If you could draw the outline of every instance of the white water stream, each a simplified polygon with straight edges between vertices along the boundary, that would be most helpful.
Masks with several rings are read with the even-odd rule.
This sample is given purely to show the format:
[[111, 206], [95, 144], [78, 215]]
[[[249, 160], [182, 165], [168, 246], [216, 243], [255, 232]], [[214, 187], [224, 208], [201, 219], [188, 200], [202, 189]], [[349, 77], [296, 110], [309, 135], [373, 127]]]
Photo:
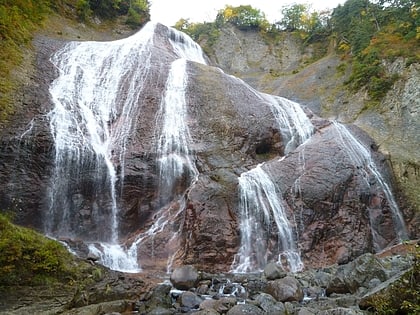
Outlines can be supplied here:
[[[409, 239], [406, 227], [403, 218], [389, 185], [379, 171], [368, 149], [359, 141], [351, 133], [345, 126], [335, 121], [332, 121], [337, 131], [341, 143], [345, 149], [351, 160], [357, 167], [363, 178], [369, 186], [373, 183], [369, 183], [369, 177], [373, 176], [381, 188], [388, 203], [391, 211], [394, 228], [396, 234], [399, 242]], [[376, 228], [372, 222], [372, 218], [370, 216], [371, 222], [371, 229], [374, 243], [377, 247], [380, 242], [376, 240], [375, 228]], [[379, 245], [378, 250], [382, 249]]]
[[104, 187], [90, 187], [96, 190], [108, 189], [111, 202], [93, 201], [91, 219], [105, 232], [95, 240], [99, 245], [90, 245], [91, 249], [100, 257], [103, 264], [117, 270], [138, 271], [137, 263], [118, 243], [118, 200], [116, 185], [118, 180], [114, 163], [120, 164], [123, 172], [125, 150], [129, 136], [135, 128], [140, 109], [139, 102], [150, 67], [150, 61], [155, 25], [149, 22], [141, 31], [126, 39], [110, 42], [71, 42], [58, 51], [51, 59], [59, 72], [58, 78], [51, 84], [50, 93], [55, 106], [49, 115], [51, 129], [55, 142], [55, 170], [51, 180], [50, 195], [50, 208], [46, 222], [46, 232], [56, 237], [77, 237], [77, 228], [70, 227], [70, 222], [74, 220], [78, 210], [70, 195], [75, 187], [82, 186], [81, 179], [86, 167], [97, 170], [92, 181]]
[[[273, 259], [273, 254], [277, 253], [276, 261], [292, 272], [296, 272], [304, 268], [299, 252], [296, 248], [293, 229], [286, 215], [285, 206], [281, 193], [274, 184], [259, 164], [256, 168], [242, 174], [239, 179], [239, 194], [240, 202], [239, 207], [240, 217], [241, 243], [239, 251], [232, 265], [232, 271], [238, 273], [250, 272], [263, 269], [268, 262]], [[314, 127], [299, 104], [281, 97], [255, 92], [253, 93], [267, 103], [271, 110], [277, 122], [285, 144], [284, 154], [288, 153], [309, 139], [314, 131]], [[272, 221], [274, 222], [277, 235], [277, 249], [270, 244], [273, 232]]]
[[[183, 33], [171, 29], [170, 39], [175, 52], [179, 58], [172, 63], [169, 72], [164, 94], [156, 116], [156, 144], [157, 162], [159, 174], [159, 196], [161, 208], [155, 215], [156, 219], [147, 231], [137, 236], [130, 249], [132, 252], [136, 252], [139, 247], [143, 246], [143, 242], [154, 238], [165, 230], [170, 223], [171, 219], [177, 218], [185, 209], [184, 195], [186, 191], [176, 191], [177, 181], [182, 181], [184, 186], [189, 186], [197, 180], [198, 172], [195, 165], [193, 153], [189, 149], [191, 139], [187, 121], [187, 109], [186, 92], [188, 83], [187, 62], [191, 61], [206, 64], [201, 47]], [[179, 208], [176, 213], [171, 213], [165, 205], [171, 200], [178, 200]], [[177, 231], [167, 241], [169, 245], [177, 236]], [[168, 258], [168, 270], [170, 269], [174, 256]], [[173, 255], [176, 253], [168, 253]]]
[[186, 118], [187, 115], [185, 93], [187, 85], [186, 59], [181, 58], [173, 62], [171, 66], [165, 90], [165, 94], [157, 114], [157, 126], [161, 126], [161, 128], [157, 128], [158, 132], [157, 139], [158, 139], [157, 150], [159, 173], [159, 189], [161, 197], [172, 197], [173, 191], [176, 181], [184, 175], [189, 178], [197, 176], [197, 171], [190, 152], [189, 147], [191, 140]]
[[268, 101], [271, 106], [271, 109], [275, 117], [282, 135], [285, 149], [283, 154], [287, 154], [309, 139], [312, 135], [314, 131], [314, 127], [311, 122], [298, 103], [292, 101], [281, 97], [267, 94], [263, 94], [264, 98]]
[[[258, 271], [263, 269], [273, 254], [277, 255], [277, 262], [281, 263], [285, 269], [296, 272], [303, 268], [299, 253], [296, 248], [293, 234], [293, 230], [286, 214], [286, 206], [281, 196], [281, 192], [276, 187], [266, 172], [265, 172], [259, 164], [256, 168], [242, 174], [239, 179], [239, 188], [241, 220], [240, 226], [241, 232], [241, 246], [233, 266], [233, 272], [240, 273]], [[276, 240], [277, 246], [273, 246], [271, 239], [274, 233], [273, 231], [277, 231]], [[274, 221], [275, 227], [271, 226]]]
[[[54, 237], [78, 237], [78, 228], [70, 225], [82, 205], [77, 203], [79, 196], [71, 196], [75, 189], [82, 190], [85, 184], [81, 182], [86, 169], [93, 169], [93, 184], [87, 188], [100, 191], [109, 190], [110, 201], [93, 200], [91, 207], [90, 219], [103, 230], [102, 236], [96, 236], [89, 245], [90, 251], [99, 257], [102, 263], [112, 269], [137, 272], [139, 268], [135, 244], [127, 249], [118, 244], [118, 201], [117, 182], [124, 180], [124, 157], [128, 140], [135, 129], [137, 118], [141, 111], [139, 105], [145, 82], [148, 77], [151, 64], [151, 52], [156, 25], [149, 22], [142, 30], [128, 38], [111, 42], [71, 42], [58, 51], [51, 59], [59, 72], [58, 78], [51, 84], [50, 93], [55, 106], [49, 115], [51, 129], [55, 142], [55, 170], [51, 180], [49, 212], [46, 217], [46, 232]], [[158, 143], [159, 167], [161, 181], [167, 190], [183, 172], [185, 167], [195, 176], [196, 170], [190, 159], [188, 147], [189, 135], [185, 120], [186, 60], [205, 63], [201, 48], [183, 33], [169, 28], [168, 35], [175, 54], [181, 59], [174, 62], [170, 71], [164, 99], [157, 116], [162, 128]], [[154, 225], [147, 234], [152, 234], [163, 227]], [[120, 174], [116, 173], [116, 164], [119, 164]], [[166, 218], [156, 220], [162, 225]]]

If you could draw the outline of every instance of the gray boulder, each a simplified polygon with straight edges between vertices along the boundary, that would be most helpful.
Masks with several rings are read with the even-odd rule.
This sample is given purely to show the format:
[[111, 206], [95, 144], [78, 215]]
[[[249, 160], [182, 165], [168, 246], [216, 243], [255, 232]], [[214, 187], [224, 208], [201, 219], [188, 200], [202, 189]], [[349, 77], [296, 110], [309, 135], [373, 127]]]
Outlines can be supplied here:
[[189, 309], [197, 309], [203, 300], [194, 293], [189, 291], [185, 291], [187, 292], [183, 292], [180, 297], [180, 303], [182, 307], [185, 307]]
[[282, 315], [286, 313], [285, 307], [282, 302], [277, 302], [271, 295], [264, 293], [259, 293], [258, 295], [254, 297], [255, 300], [258, 304], [261, 309], [268, 314], [275, 315]]
[[247, 314], [247, 315], [251, 314], [256, 315], [261, 315], [265, 313], [261, 310], [261, 309], [254, 305], [250, 304], [239, 304], [241, 305], [236, 305], [232, 308], [225, 314], [230, 315], [243, 315]]
[[287, 276], [284, 278], [268, 282], [268, 284], [266, 293], [272, 295], [277, 301], [282, 302], [302, 301], [304, 296], [303, 290], [299, 282], [295, 278], [290, 276]]
[[267, 280], [273, 280], [277, 279], [284, 278], [287, 274], [280, 265], [274, 262], [271, 262], [266, 265], [264, 269], [264, 274]]
[[199, 279], [199, 275], [195, 267], [191, 265], [187, 265], [176, 268], [170, 276], [170, 280], [174, 287], [180, 290], [187, 290], [194, 287], [198, 284]]

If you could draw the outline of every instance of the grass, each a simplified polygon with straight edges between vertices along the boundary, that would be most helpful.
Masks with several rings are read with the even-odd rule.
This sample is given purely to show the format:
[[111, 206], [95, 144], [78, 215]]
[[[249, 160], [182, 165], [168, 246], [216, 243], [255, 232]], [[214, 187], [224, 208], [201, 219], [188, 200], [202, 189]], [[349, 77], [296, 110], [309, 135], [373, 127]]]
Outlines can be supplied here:
[[68, 262], [72, 260], [71, 254], [58, 242], [44, 237], [40, 234], [27, 228], [19, 227], [11, 223], [5, 215], [0, 214], [0, 252], [2, 253], [0, 257], [0, 286], [15, 285], [31, 285], [44, 284], [61, 280], [72, 275], [74, 271]]

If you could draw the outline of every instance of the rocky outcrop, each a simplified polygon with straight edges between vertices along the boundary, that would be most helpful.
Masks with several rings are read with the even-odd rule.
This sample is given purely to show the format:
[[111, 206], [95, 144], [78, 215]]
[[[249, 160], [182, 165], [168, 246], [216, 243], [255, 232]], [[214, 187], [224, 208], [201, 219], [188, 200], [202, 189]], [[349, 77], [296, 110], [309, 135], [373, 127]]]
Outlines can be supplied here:
[[[150, 50], [150, 64], [138, 104], [141, 111], [135, 114], [136, 129], [127, 138], [123, 159], [119, 159], [122, 149], [115, 146], [111, 156], [118, 178], [115, 188], [118, 199], [118, 234], [122, 245], [138, 244], [137, 253], [142, 269], [164, 270], [185, 264], [196, 265], [200, 270], [229, 271], [240, 246], [238, 176], [264, 162], [263, 169], [269, 174], [277, 188], [279, 196], [285, 200], [287, 215], [292, 224], [293, 234], [297, 236], [297, 245], [307, 266], [323, 266], [333, 263], [345, 263], [366, 252], [374, 251], [399, 241], [389, 204], [371, 174], [364, 174], [350, 157], [333, 124], [306, 111], [315, 127], [314, 134], [308, 141], [290, 152], [286, 150], [286, 139], [266, 98], [241, 80], [226, 74], [219, 69], [194, 62], [187, 62], [188, 86], [186, 93], [187, 121], [192, 142], [190, 147], [198, 173], [193, 179], [186, 175], [175, 181], [174, 189], [165, 195], [160, 191], [156, 147], [156, 113], [162, 100], [170, 65], [177, 57], [169, 40], [178, 40], [180, 45], [187, 41], [162, 25], [157, 25]], [[109, 231], [111, 191], [100, 184], [109, 180], [104, 174], [96, 183], [92, 175], [106, 171], [104, 166], [99, 172], [92, 160], [85, 163], [86, 168], [71, 169], [54, 183], [52, 177], [55, 156], [53, 141], [49, 128], [48, 113], [52, 106], [48, 93], [48, 86], [57, 74], [49, 61], [50, 54], [63, 43], [40, 38], [35, 43], [38, 48], [38, 72], [27, 89], [32, 91], [25, 102], [33, 105], [22, 108], [17, 122], [1, 133], [0, 174], [3, 184], [0, 190], [0, 206], [16, 213], [17, 222], [43, 230], [45, 220], [65, 209], [69, 211], [66, 237], [83, 241], [109, 240]], [[388, 177], [388, 165], [371, 139], [356, 128], [352, 128], [357, 137], [368, 148], [384, 177]], [[63, 179], [70, 181], [62, 203], [51, 204], [51, 190]], [[277, 260], [281, 248], [272, 247], [269, 260]], [[116, 128], [124, 122], [121, 115], [108, 123]], [[275, 228], [267, 243], [277, 244]], [[61, 230], [58, 224], [51, 232]]]
[[[346, 314], [366, 314], [359, 307], [373, 306], [374, 304], [368, 304], [370, 293], [388, 287], [390, 282], [412, 266], [412, 256], [408, 255], [389, 256], [380, 258], [370, 254], [366, 254], [349, 263], [338, 266], [333, 265], [317, 270], [310, 270], [275, 280], [267, 280], [263, 274], [228, 275], [220, 274], [200, 273], [200, 280], [195, 286], [187, 291], [172, 290], [166, 285], [167, 291], [163, 292], [162, 303], [158, 305], [151, 303], [157, 297], [138, 301], [135, 309], [141, 313], [146, 309], [148, 305], [152, 305], [163, 314], [175, 314], [180, 312], [191, 314]], [[346, 290], [335, 285], [338, 281], [348, 285]], [[170, 306], [167, 302], [170, 296], [173, 302]], [[156, 295], [156, 289], [152, 293]]]
[[[269, 280], [261, 273], [239, 275], [198, 272], [198, 281], [187, 290], [178, 290], [168, 281], [160, 282], [158, 274], [130, 275], [109, 271], [99, 266], [89, 266], [94, 272], [87, 280], [88, 285], [75, 288], [73, 284], [57, 284], [46, 287], [8, 287], [6, 291], [0, 291], [5, 298], [0, 303], [0, 313], [5, 314], [94, 314], [135, 312], [141, 314], [204, 314], [208, 315], [229, 314], [366, 314], [359, 308], [375, 307], [374, 294], [392, 289], [392, 285], [402, 274], [413, 271], [413, 258], [405, 249], [398, 255], [390, 256], [385, 253], [378, 256], [366, 254], [347, 264], [330, 266], [320, 269], [310, 269], [301, 273], [289, 274], [281, 279]], [[295, 298], [278, 297], [277, 292], [289, 292], [286, 288], [296, 288], [299, 295]], [[336, 286], [337, 281], [347, 285], [347, 290]], [[277, 288], [274, 292], [269, 291], [273, 286]], [[289, 283], [290, 287], [284, 285], [283, 281]], [[412, 250], [414, 243], [408, 250]]]
[[[209, 50], [210, 58], [228, 72], [243, 79], [252, 86], [259, 90], [289, 98], [306, 106], [321, 117], [338, 120], [345, 123], [354, 123], [370, 135], [378, 145], [379, 149], [389, 160], [399, 192], [399, 200], [411, 227], [412, 237], [418, 236], [419, 216], [420, 211], [419, 170], [420, 157], [416, 148], [420, 140], [418, 126], [420, 126], [419, 117], [419, 64], [411, 64], [403, 58], [398, 58], [392, 62], [384, 61], [384, 65], [390, 75], [397, 75], [398, 79], [382, 101], [373, 107], [364, 90], [351, 94], [344, 84], [351, 72], [351, 68], [330, 49], [322, 54], [316, 53], [317, 49], [315, 45], [304, 45], [296, 38], [291, 38], [286, 33], [278, 43], [269, 43], [257, 32], [245, 32], [231, 26], [222, 31], [214, 46], [215, 50]], [[270, 66], [265, 66], [264, 61], [269, 61]]]

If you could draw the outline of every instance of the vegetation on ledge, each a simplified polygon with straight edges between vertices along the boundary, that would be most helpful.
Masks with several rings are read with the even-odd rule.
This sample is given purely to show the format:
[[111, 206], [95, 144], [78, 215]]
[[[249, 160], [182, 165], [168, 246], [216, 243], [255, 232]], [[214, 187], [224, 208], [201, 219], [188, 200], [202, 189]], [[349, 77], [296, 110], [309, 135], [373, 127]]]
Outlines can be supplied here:
[[38, 233], [30, 229], [17, 226], [11, 223], [5, 215], [0, 214], [0, 287], [7, 286], [39, 285], [52, 284], [58, 282], [63, 283], [73, 283], [79, 280], [83, 281], [89, 277], [89, 274], [94, 274], [94, 267], [86, 263], [78, 261], [71, 255], [63, 245], [56, 241], [49, 239]]
[[420, 314], [420, 248], [417, 243], [414, 248], [414, 266], [408, 271], [397, 281], [384, 290], [371, 297], [367, 304], [370, 306], [370, 310], [375, 312], [375, 314], [381, 314], [385, 315], [390, 314]]
[[[203, 43], [205, 52], [210, 52], [220, 33], [220, 29], [228, 23], [242, 30], [252, 30], [260, 32], [269, 44], [276, 44], [276, 39], [286, 32], [291, 33], [302, 39], [305, 44], [315, 44], [319, 43], [324, 47], [328, 47], [328, 43], [333, 39], [337, 44], [337, 51], [344, 61], [352, 64], [352, 72], [345, 85], [353, 92], [362, 89], [366, 90], [372, 104], [379, 102], [393, 86], [394, 82], [398, 79], [398, 75], [387, 71], [383, 61], [392, 61], [399, 57], [405, 58], [407, 67], [411, 64], [420, 62], [420, 6], [417, 0], [348, 0], [331, 11], [312, 11], [309, 5], [301, 4], [294, 4], [283, 7], [282, 14], [279, 20], [272, 24], [267, 21], [264, 13], [249, 6], [241, 6], [237, 7], [227, 6], [219, 12], [214, 22], [192, 23], [185, 19], [180, 19], [174, 27], [187, 33], [195, 40]], [[323, 56], [317, 54], [318, 59]]]

